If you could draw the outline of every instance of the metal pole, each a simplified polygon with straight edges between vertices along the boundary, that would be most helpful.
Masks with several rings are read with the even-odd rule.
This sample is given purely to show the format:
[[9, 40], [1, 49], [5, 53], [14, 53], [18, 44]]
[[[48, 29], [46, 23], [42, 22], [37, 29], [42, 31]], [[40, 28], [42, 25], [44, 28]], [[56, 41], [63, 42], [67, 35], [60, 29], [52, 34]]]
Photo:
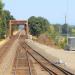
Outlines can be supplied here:
[[[66, 7], [65, 18], [65, 24], [66, 24], [68, 23], [66, 21], [67, 15], [68, 17], [69, 5], [69, 0], [66, 0]], [[67, 46], [68, 44], [68, 37], [69, 35], [68, 36], [69, 32], [68, 34], [69, 29], [67, 24], [67, 26]]]
[[[60, 42], [61, 34], [61, 26], [59, 26], [59, 40]], [[59, 46], [60, 48], [60, 44], [59, 42]]]
[[68, 24], [67, 26], [67, 46], [68, 44]]

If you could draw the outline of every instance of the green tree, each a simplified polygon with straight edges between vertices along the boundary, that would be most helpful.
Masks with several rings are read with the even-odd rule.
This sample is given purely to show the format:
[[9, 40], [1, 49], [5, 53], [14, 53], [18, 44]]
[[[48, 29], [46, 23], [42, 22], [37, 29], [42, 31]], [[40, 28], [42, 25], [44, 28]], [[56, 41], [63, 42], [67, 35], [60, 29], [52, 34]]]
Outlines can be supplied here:
[[49, 24], [48, 20], [42, 17], [37, 17], [33, 16], [28, 19], [30, 30], [30, 32], [32, 35], [39, 36], [40, 34], [45, 32], [48, 31]]
[[1, 0], [0, 1], [0, 39], [2, 37], [4, 32], [3, 33], [2, 26], [2, 19], [3, 7], [4, 5]]
[[62, 28], [62, 25], [60, 24], [55, 24], [53, 25], [54, 27], [55, 32], [61, 34], [62, 29], [61, 31]]
[[0, 18], [1, 18], [4, 5], [1, 0], [0, 1]]
[[[3, 10], [4, 5], [1, 0], [0, 1], [0, 38], [4, 38], [7, 33], [8, 33], [9, 25], [9, 20], [11, 20], [16, 19], [11, 15], [10, 11], [6, 10]], [[18, 28], [18, 26], [13, 26], [13, 30], [14, 29]]]
[[[5, 31], [6, 36], [7, 35], [9, 28], [9, 20], [14, 20], [15, 19], [10, 13], [10, 11], [6, 10], [4, 10], [3, 13], [3, 23], [2, 21], [3, 28], [4, 30], [2, 31]], [[14, 28], [15, 28], [15, 27], [14, 26]]]
[[69, 33], [69, 28], [68, 24], [64, 24], [62, 27], [62, 34], [66, 34], [65, 35]]

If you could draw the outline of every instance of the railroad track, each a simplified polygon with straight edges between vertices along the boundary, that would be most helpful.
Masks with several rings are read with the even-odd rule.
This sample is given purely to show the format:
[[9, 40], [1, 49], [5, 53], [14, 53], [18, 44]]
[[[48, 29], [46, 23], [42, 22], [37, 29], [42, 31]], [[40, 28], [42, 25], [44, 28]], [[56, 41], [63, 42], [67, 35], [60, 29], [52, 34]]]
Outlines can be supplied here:
[[28, 60], [27, 56], [26, 51], [25, 51], [22, 49], [18, 49], [17, 53], [16, 51], [16, 56], [14, 62], [13, 69], [12, 73], [14, 73], [11, 75], [25, 75], [23, 74], [27, 75], [30, 75], [29, 68]]
[[[12, 75], [41, 75], [41, 74], [37, 74], [35, 69], [33, 65], [35, 64], [31, 61], [35, 60], [36, 63], [41, 67], [42, 67], [43, 71], [47, 72], [47, 74], [42, 74], [44, 75], [75, 75], [69, 72], [70, 71], [64, 70], [64, 69], [60, 67], [55, 65], [55, 64], [52, 63], [44, 57], [34, 50], [29, 46], [25, 43], [25, 36], [21, 35], [20, 34], [19, 39], [20, 48], [21, 49], [17, 50], [15, 60], [14, 59], [13, 73]], [[34, 60], [31, 60], [32, 59]]]
[[[35, 72], [34, 68], [33, 67], [32, 62], [29, 58], [29, 56], [26, 50], [23, 48], [22, 47], [20, 44], [16, 52], [16, 54], [13, 65], [12, 71], [12, 75], [36, 75]], [[21, 35], [21, 32], [20, 32], [18, 37], [19, 43], [24, 41], [25, 37], [25, 35]]]
[[[49, 72], [50, 75], [74, 75], [74, 74], [56, 65], [52, 63], [44, 57], [34, 50], [28, 45], [24, 42], [26, 41], [23, 41], [21, 44], [24, 49], [26, 49], [27, 46], [27, 51], [29, 55], [33, 57], [44, 69]], [[25, 47], [25, 45], [26, 45], [26, 46]]]
[[32, 56], [44, 69], [50, 73], [50, 75], [75, 75], [69, 72], [70, 71], [65, 70], [62, 68], [57, 66], [49, 61], [37, 52], [34, 50], [24, 42], [22, 46], [24, 49], [25, 47], [25, 43], [27, 46], [27, 50], [28, 54]]

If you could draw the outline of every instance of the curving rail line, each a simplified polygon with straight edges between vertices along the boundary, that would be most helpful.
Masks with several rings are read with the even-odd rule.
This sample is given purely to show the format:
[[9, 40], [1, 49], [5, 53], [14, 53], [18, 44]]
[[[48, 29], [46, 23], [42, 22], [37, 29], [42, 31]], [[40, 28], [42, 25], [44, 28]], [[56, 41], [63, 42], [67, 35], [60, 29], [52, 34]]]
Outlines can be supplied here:
[[[28, 45], [25, 43], [25, 41], [21, 44], [24, 49], [25, 49], [25, 47], [27, 47], [27, 51], [29, 55], [33, 57], [44, 69], [49, 72], [50, 75], [74, 75], [74, 74], [56, 65], [52, 63], [44, 57], [34, 50]], [[48, 66], [51, 66], [55, 68], [56, 72], [55, 73], [53, 68], [53, 70], [49, 69], [52, 68]], [[47, 63], [48, 64], [43, 64], [43, 62], [41, 61], [40, 61], [42, 58], [44, 62]], [[39, 61], [39, 59], [37, 58], [41, 58]], [[47, 66], [45, 65], [50, 64]], [[61, 73], [56, 73], [59, 72]], [[45, 61], [46, 61], [47, 62], [45, 62]], [[25, 46], [25, 45], [26, 45], [26, 46]]]
[[[31, 55], [44, 69], [50, 73], [50, 75], [74, 75], [73, 73], [70, 73], [69, 71], [63, 69], [63, 68], [61, 68], [61, 67], [57, 66], [49, 61], [49, 60], [46, 59], [47, 59], [31, 48], [31, 47], [27, 45], [25, 42], [23, 44], [22, 47], [25, 48], [23, 45], [25, 45], [26, 44], [26, 45], [31, 49], [28, 49], [28, 51], [27, 51], [29, 53], [29, 55]], [[55, 73], [53, 68], [53, 70], [50, 70], [51, 67], [49, 67], [49, 65], [55, 68], [56, 69], [57, 69]], [[47, 64], [43, 64], [43, 62], [42, 61], [40, 61], [41, 59], [40, 60], [38, 58], [43, 58], [44, 63], [46, 60]], [[46, 65], [49, 64], [47, 67]], [[57, 72], [60, 72], [60, 73], [57, 73]], [[38, 57], [37, 56], [38, 55]], [[58, 70], [60, 70], [58, 71]], [[62, 73], [61, 72], [62, 72]]]
[[[36, 75], [38, 74], [33, 74], [32, 71], [31, 67], [32, 69], [31, 63], [29, 57], [33, 58], [44, 70], [49, 74], [47, 75], [74, 75], [74, 74], [56, 65], [52, 63], [44, 57], [34, 50], [28, 45], [26, 44], [25, 39], [25, 34], [24, 36], [20, 34], [18, 38], [19, 39], [19, 43], [23, 50], [24, 48], [25, 52], [26, 57], [25, 55], [26, 59], [25, 61], [26, 61], [28, 65], [27, 64], [28, 68], [29, 69], [27, 69], [29, 73], [24, 75]], [[14, 75], [16, 75], [15, 73]], [[35, 70], [34, 69], [34, 71], [35, 71]]]

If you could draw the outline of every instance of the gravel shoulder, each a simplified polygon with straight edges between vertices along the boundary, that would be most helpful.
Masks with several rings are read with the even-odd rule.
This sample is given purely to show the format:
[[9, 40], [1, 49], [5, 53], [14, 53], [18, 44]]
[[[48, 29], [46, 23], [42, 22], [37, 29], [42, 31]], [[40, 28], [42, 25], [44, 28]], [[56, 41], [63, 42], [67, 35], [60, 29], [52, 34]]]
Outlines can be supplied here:
[[6, 54], [2, 61], [2, 63], [0, 65], [0, 75], [10, 75], [11, 73], [13, 63], [15, 56], [18, 45], [17, 40], [16, 41], [15, 40], [13, 44], [7, 53]]

